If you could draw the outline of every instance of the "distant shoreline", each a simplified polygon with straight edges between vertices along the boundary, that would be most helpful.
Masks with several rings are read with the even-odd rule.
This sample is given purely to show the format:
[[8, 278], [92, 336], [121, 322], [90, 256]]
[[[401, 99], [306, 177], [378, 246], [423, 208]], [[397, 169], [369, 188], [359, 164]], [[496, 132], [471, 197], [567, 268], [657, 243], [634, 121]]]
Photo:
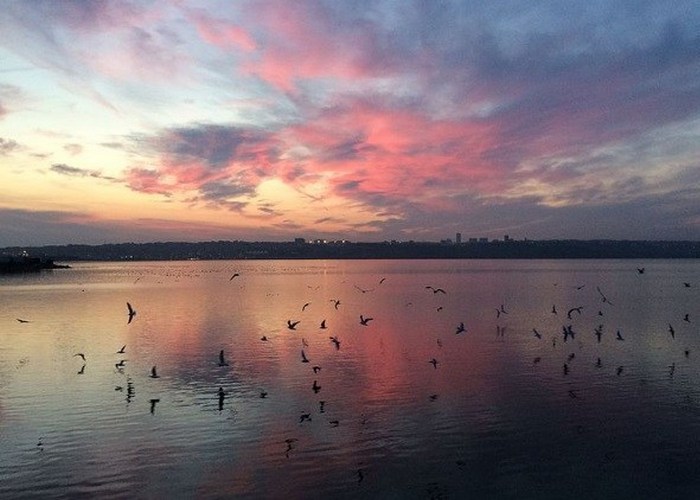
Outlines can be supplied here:
[[[335, 242], [307, 242], [298, 240], [294, 242], [254, 242], [232, 241], [140, 243], [128, 243], [93, 245], [59, 245], [35, 247], [10, 247], [0, 250], [0, 264], [21, 255], [29, 255], [49, 266], [43, 269], [61, 268], [53, 261], [165, 261], [188, 260], [270, 260], [371, 259], [380, 260], [403, 259], [656, 259], [700, 259], [700, 241], [577, 240], [516, 240], [472, 241], [464, 243], [440, 242], [395, 242], [369, 243]], [[26, 268], [37, 269], [35, 261]]]

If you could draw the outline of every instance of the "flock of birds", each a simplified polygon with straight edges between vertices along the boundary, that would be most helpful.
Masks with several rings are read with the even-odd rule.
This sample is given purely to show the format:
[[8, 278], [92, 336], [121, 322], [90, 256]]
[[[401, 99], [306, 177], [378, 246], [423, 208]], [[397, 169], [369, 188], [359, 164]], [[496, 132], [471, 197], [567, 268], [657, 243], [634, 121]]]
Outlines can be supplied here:
[[[587, 315], [590, 304], [567, 307], [560, 311], [556, 304], [552, 304], [546, 313], [549, 318], [560, 318], [561, 330], [557, 333], [543, 333], [544, 329], [536, 324], [531, 328], [533, 342], [544, 342], [548, 334], [552, 349], [565, 345], [582, 347], [581, 337], [587, 334], [575, 325], [578, 319]], [[593, 314], [599, 320], [591, 333], [599, 345], [609, 329], [605, 323], [606, 309], [614, 306], [601, 287], [596, 285], [595, 290], [601, 307]], [[317, 395], [322, 389], [317, 376], [322, 369], [320, 365], [312, 363], [307, 350], [310, 345], [302, 336], [298, 362], [310, 365], [311, 390]], [[493, 308], [497, 337], [504, 337], [508, 327], [505, 320], [513, 312], [503, 303]], [[568, 377], [575, 363], [576, 353], [573, 349], [567, 349], [568, 353], [561, 364], [562, 376]], [[127, 403], [131, 401], [135, 393], [133, 381], [127, 376], [126, 385], [115, 386], [115, 390], [126, 392]], [[291, 332], [296, 332], [303, 321], [295, 318], [281, 320], [280, 330], [284, 331], [284, 327]], [[438, 336], [436, 354], [425, 362], [435, 370], [440, 369], [439, 353], [443, 345], [443, 339]], [[223, 410], [228, 392], [221, 386], [212, 393], [218, 401], [218, 411]], [[357, 315], [357, 325], [371, 329], [374, 318], [363, 313]], [[445, 288], [425, 284], [425, 291], [437, 297], [449, 294]], [[453, 335], [466, 336], [471, 332], [464, 320], [454, 326]], [[131, 303], [126, 302], [126, 323], [131, 325], [137, 316], [137, 311]], [[296, 436], [285, 439], [283, 452], [288, 458], [295, 448]], [[218, 351], [217, 367], [226, 367], [230, 365], [224, 349]], [[298, 424], [303, 425], [313, 420], [313, 412], [305, 411], [298, 415]], [[341, 349], [342, 341], [336, 333], [327, 338], [337, 352]], [[77, 352], [73, 356], [81, 359], [82, 365], [77, 373], [81, 375], [85, 373], [87, 358], [84, 352]], [[316, 321], [317, 329], [325, 331], [330, 328], [326, 317]], [[668, 324], [669, 340], [675, 340], [676, 328], [672, 319]], [[616, 342], [626, 342], [626, 337], [621, 330], [615, 328], [614, 338]], [[337, 311], [344, 305], [340, 298], [331, 298], [332, 309]], [[358, 483], [363, 482], [366, 472], [362, 466], [355, 471]], [[114, 366], [116, 371], [123, 373], [127, 359], [120, 359]], [[373, 292], [376, 288], [363, 288], [355, 283], [354, 287], [361, 295]], [[156, 406], [161, 400], [153, 397], [149, 401], [151, 414], [155, 414]], [[691, 313], [687, 312], [677, 320], [688, 324], [692, 323]], [[157, 366], [153, 365], [148, 376], [152, 379], [160, 378]], [[325, 414], [327, 401], [322, 399], [318, 404], [318, 413]], [[340, 419], [330, 419], [327, 424], [331, 427], [339, 427]], [[572, 389], [567, 391], [570, 398], [579, 398], [579, 391]], [[122, 345], [114, 354], [125, 355], [128, 346]], [[623, 375], [624, 365], [618, 365], [614, 371], [617, 376]], [[302, 314], [311, 306], [311, 302], [306, 302], [299, 308]], [[603, 361], [598, 357], [595, 363], [596, 368], [603, 368]], [[675, 370], [675, 361], [669, 368], [669, 376], [673, 377]], [[381, 276], [376, 286], [383, 286], [387, 278]], [[259, 393], [260, 398], [267, 398], [268, 392], [262, 389]], [[636, 273], [645, 276], [646, 268], [637, 268]], [[241, 277], [241, 273], [233, 273], [228, 281]], [[31, 323], [29, 319], [17, 318], [18, 323]], [[687, 359], [690, 355], [690, 349], [686, 348], [682, 352]], [[682, 282], [684, 288], [693, 288], [691, 282]], [[431, 393], [429, 401], [435, 401], [439, 395]], [[533, 364], [539, 364], [542, 358], [538, 356], [533, 359]], [[267, 335], [263, 335], [259, 341], [269, 342]], [[578, 285], [574, 289], [581, 290], [587, 285]], [[435, 309], [439, 313], [443, 307], [438, 305]], [[43, 437], [37, 445], [43, 448]], [[405, 306], [413, 306], [409, 301]]]

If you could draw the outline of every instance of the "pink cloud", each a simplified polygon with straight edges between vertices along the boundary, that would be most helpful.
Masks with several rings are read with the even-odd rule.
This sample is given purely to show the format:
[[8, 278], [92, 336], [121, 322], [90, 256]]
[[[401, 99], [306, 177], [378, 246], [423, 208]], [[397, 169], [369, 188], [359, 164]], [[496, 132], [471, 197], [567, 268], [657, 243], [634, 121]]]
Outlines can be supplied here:
[[255, 50], [257, 46], [254, 40], [246, 30], [236, 24], [211, 17], [202, 11], [198, 10], [189, 12], [189, 18], [193, 21], [198, 32], [202, 39], [213, 45], [224, 48], [235, 47], [246, 52], [251, 52]]

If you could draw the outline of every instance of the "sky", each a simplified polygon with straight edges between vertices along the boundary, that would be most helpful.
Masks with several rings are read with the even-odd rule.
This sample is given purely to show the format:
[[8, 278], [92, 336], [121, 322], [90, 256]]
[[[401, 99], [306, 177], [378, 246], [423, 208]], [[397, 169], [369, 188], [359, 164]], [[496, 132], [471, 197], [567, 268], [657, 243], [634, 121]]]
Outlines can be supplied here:
[[230, 240], [285, 241], [299, 237], [361, 241], [407, 240], [426, 241], [475, 237], [527, 239], [645, 239], [700, 240], [700, 9], [696, 0], [537, 0], [451, 1], [429, 0], [307, 0], [213, 1], [8, 0], [0, 5], [0, 246], [122, 242]]

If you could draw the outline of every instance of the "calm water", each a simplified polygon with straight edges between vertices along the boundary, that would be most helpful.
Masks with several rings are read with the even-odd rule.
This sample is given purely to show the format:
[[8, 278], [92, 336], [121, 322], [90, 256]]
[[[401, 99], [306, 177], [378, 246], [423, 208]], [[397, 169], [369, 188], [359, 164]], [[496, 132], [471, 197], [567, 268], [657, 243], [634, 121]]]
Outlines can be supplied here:
[[[0, 497], [104, 496], [113, 497], [420, 498], [642, 498], [696, 497], [700, 482], [700, 261], [243, 261], [136, 263], [80, 263], [69, 269], [28, 276], [0, 277]], [[561, 327], [570, 325], [576, 337], [565, 340]], [[138, 312], [128, 325], [127, 300]], [[287, 320], [300, 321], [295, 330], [287, 329]], [[224, 350], [225, 366], [219, 366], [219, 350]], [[360, 315], [374, 319], [361, 326]], [[462, 321], [467, 332], [454, 333]], [[446, 290], [435, 294], [426, 285]], [[149, 376], [155, 364], [159, 378]]]

